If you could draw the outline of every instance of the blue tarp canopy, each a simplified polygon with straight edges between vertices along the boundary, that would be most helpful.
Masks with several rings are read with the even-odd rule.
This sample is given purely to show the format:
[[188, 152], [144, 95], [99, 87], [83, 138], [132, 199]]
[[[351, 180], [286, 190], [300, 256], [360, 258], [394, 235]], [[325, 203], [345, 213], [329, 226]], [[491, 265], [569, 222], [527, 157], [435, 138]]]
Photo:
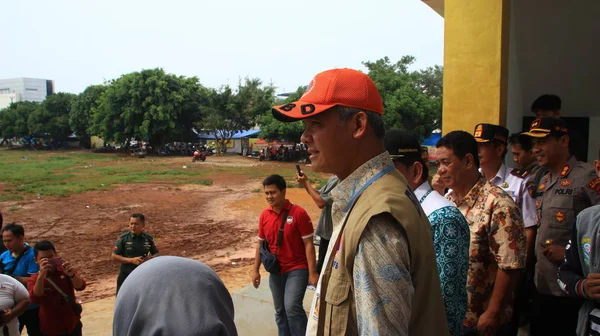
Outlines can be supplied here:
[[[261, 132], [259, 131], [261, 130], [244, 130], [246, 131], [241, 131], [237, 132], [233, 135], [232, 139], [238, 139], [255, 136], [256, 135]], [[215, 140], [215, 136], [211, 133], [200, 133], [197, 135], [197, 139], [211, 140]]]
[[432, 133], [430, 137], [426, 139], [424, 139], [423, 144], [425, 146], [435, 146], [437, 143], [441, 138], [441, 133]]

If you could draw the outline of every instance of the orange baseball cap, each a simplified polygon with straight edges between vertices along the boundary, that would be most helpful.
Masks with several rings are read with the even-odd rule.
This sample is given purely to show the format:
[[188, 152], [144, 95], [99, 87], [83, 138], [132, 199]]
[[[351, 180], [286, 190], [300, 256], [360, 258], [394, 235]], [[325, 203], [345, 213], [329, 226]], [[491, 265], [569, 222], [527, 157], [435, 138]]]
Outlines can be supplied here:
[[365, 74], [359, 71], [346, 68], [341, 69], [334, 69], [325, 71], [318, 74], [313, 78], [303, 96], [298, 101], [283, 105], [273, 107], [272, 112], [274, 117], [278, 120], [288, 122], [299, 120], [317, 115], [335, 106], [344, 106], [362, 109], [380, 114], [383, 114], [383, 105], [381, 97], [375, 83]]

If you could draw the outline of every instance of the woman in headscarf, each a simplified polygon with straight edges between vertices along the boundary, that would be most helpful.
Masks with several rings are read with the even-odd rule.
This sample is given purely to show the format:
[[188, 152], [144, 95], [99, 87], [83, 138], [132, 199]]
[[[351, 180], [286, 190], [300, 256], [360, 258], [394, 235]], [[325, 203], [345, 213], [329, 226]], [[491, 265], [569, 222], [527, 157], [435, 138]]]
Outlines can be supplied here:
[[212, 269], [201, 262], [184, 258], [168, 256], [161, 256], [143, 263], [130, 274], [123, 284], [117, 296], [113, 325], [113, 336], [163, 336], [172, 335], [185, 336], [210, 335], [237, 336], [234, 320], [234, 309], [231, 297], [222, 281]]

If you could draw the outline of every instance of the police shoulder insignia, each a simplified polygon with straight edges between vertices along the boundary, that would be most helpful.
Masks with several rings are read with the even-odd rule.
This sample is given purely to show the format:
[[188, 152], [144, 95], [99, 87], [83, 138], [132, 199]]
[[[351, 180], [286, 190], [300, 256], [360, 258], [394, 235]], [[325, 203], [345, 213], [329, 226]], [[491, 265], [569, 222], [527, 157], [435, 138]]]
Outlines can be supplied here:
[[560, 185], [563, 187], [567, 187], [571, 185], [572, 183], [572, 181], [568, 179], [567, 179], [560, 181]]
[[555, 217], [558, 222], [563, 222], [565, 219], [565, 215], [562, 211], [558, 211], [555, 213]]
[[570, 164], [569, 166], [568, 164], [564, 166], [560, 174], [560, 177], [564, 177], [567, 176], [571, 169]]
[[545, 189], [546, 185], [545, 187], [545, 183], [543, 183], [539, 185], [538, 190], [540, 190], [540, 191]]
[[600, 194], [600, 177], [596, 177], [589, 182], [587, 186], [598, 194]]

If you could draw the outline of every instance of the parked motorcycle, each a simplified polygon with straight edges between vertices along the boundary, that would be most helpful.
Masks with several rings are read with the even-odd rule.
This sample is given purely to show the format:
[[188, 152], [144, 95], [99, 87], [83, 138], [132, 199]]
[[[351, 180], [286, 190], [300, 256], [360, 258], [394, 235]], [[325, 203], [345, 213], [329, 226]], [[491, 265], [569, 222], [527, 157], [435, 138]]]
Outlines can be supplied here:
[[192, 162], [200, 161], [204, 162], [206, 159], [206, 153], [207, 152], [203, 151], [196, 150], [193, 154]]

